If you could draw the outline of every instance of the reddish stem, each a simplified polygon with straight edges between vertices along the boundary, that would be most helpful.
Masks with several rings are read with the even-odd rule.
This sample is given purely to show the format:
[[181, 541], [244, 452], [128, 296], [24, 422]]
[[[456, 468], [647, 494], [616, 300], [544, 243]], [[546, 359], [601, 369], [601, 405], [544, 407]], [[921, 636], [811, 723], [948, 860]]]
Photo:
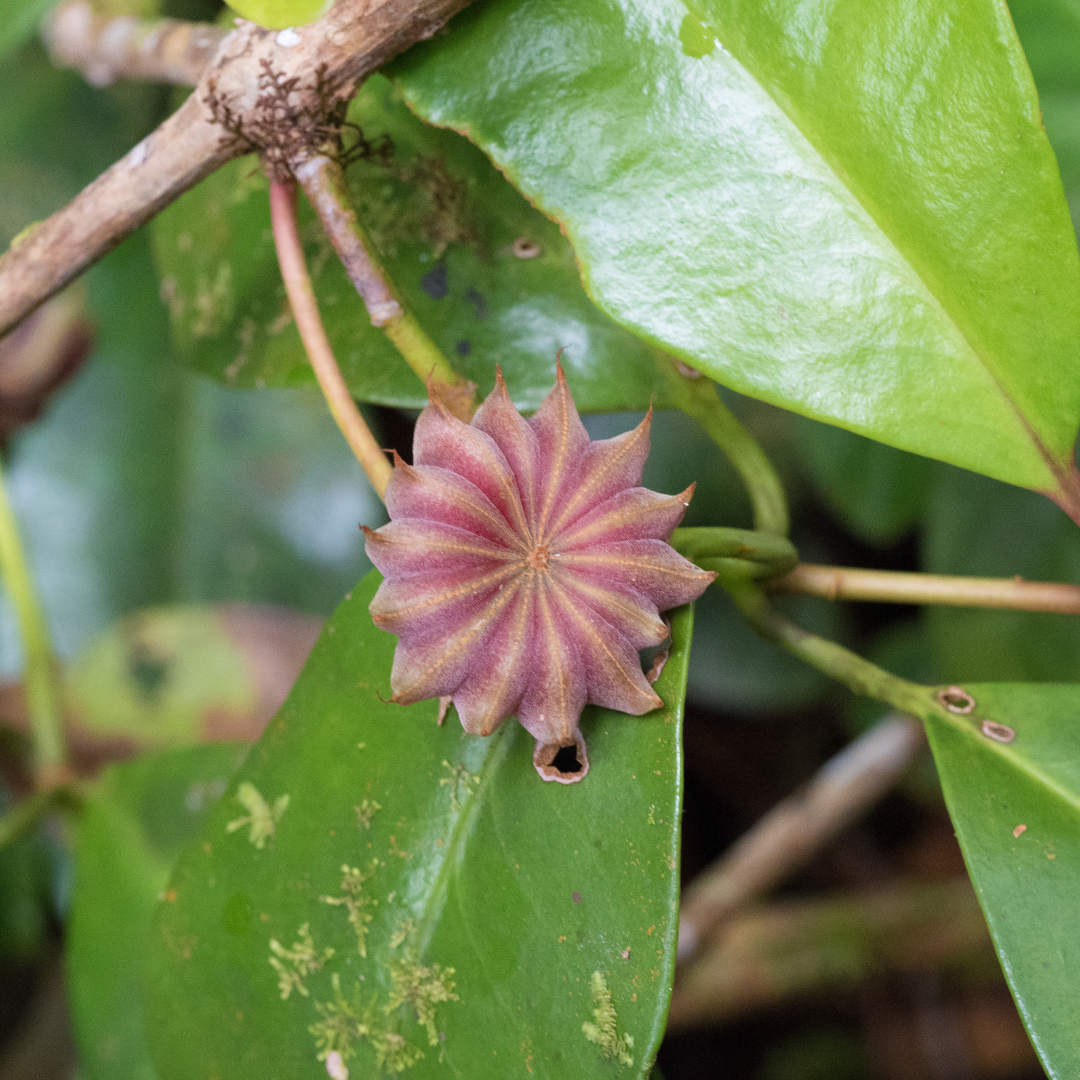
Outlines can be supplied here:
[[305, 263], [297, 226], [296, 207], [296, 184], [271, 181], [269, 197], [276, 251], [287, 293], [305, 350], [331, 413], [378, 495], [383, 498], [392, 468], [364, 420], [345, 382], [326, 335]]

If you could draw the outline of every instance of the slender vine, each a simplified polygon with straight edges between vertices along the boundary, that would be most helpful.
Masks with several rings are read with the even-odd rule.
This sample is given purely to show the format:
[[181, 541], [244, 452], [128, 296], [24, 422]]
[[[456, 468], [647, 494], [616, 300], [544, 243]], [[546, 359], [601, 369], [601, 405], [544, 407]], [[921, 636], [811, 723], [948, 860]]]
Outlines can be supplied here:
[[662, 354], [658, 354], [658, 363], [666, 376], [669, 389], [678, 407], [702, 426], [708, 436], [719, 446], [741, 477], [751, 500], [755, 531], [785, 537], [791, 524], [786, 495], [778, 474], [765, 452], [747, 430], [722, 401], [712, 380]]
[[17, 618], [24, 657], [24, 677], [33, 744], [35, 781], [39, 789], [47, 789], [68, 781], [71, 776], [62, 718], [58, 668], [46, 622], [24, 553], [16, 520], [9, 501], [3, 477], [0, 471], [0, 570]]
[[392, 468], [368, 427], [345, 382], [325, 332], [305, 262], [297, 226], [296, 209], [296, 184], [271, 181], [269, 194], [273, 231], [278, 258], [287, 293], [304, 347], [332, 415], [379, 497], [383, 498]]
[[475, 408], [475, 385], [456, 372], [439, 348], [408, 309], [379, 260], [374, 247], [353, 206], [342, 167], [333, 152], [309, 155], [293, 165], [293, 171], [319, 218], [340, 259], [366, 306], [373, 326], [381, 329], [412, 369], [440, 398], [450, 411], [460, 419], [468, 421]]

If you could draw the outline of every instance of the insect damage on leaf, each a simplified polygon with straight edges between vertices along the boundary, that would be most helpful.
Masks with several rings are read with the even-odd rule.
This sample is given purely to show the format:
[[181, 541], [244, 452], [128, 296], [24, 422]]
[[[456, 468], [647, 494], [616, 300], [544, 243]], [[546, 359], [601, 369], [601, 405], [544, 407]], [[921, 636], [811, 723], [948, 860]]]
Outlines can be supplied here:
[[529, 421], [515, 411], [502, 376], [469, 425], [457, 420], [434, 395], [416, 424], [413, 467], [398, 458], [385, 495], [391, 522], [376, 531], [365, 528], [367, 554], [385, 577], [370, 607], [375, 624], [398, 636], [391, 676], [395, 702], [405, 704], [450, 696], [466, 732], [487, 736], [513, 714], [535, 738], [534, 766], [545, 780], [574, 784], [588, 774], [588, 757], [577, 722], [587, 702], [639, 716], [663, 705], [642, 673], [638, 650], [661, 645], [669, 633], [659, 613], [697, 598], [715, 577], [684, 559], [666, 542], [686, 511], [694, 487], [670, 497], [639, 487], [649, 445], [650, 414], [637, 429], [615, 438], [590, 442], [559, 365], [556, 386]]
[[250, 782], [245, 781], [239, 785], [235, 799], [248, 811], [247, 815], [229, 822], [226, 826], [226, 832], [231, 833], [246, 825], [250, 825], [248, 839], [258, 849], [263, 849], [267, 840], [273, 836], [276, 826], [288, 807], [290, 798], [288, 794], [284, 794], [277, 798], [271, 807]]
[[304, 980], [314, 972], [322, 968], [325, 962], [333, 957], [335, 949], [325, 948], [320, 955], [317, 951], [307, 922], [298, 929], [298, 941], [287, 949], [274, 938], [269, 943], [271, 955], [268, 961], [277, 973], [280, 998], [286, 1001], [294, 990], [302, 996], [307, 997], [309, 993]]
[[[348, 916], [348, 921], [355, 931], [358, 941], [358, 951], [361, 957], [367, 957], [366, 944], [367, 926], [372, 920], [373, 916], [363, 909], [379, 904], [377, 900], [363, 894], [363, 884], [372, 874], [365, 875], [359, 869], [343, 864], [341, 868], [342, 875], [341, 888], [343, 895], [334, 897], [326, 895], [319, 897], [323, 903], [333, 906], [345, 906]], [[373, 868], [378, 866], [378, 859], [374, 859], [372, 863]]]
[[617, 1014], [603, 973], [595, 970], [591, 977], [591, 990], [594, 1007], [593, 1012], [595, 1023], [587, 1021], [582, 1024], [582, 1030], [587, 1040], [599, 1045], [607, 1058], [617, 1058], [623, 1066], [633, 1066], [634, 1059], [629, 1052], [634, 1047], [634, 1039], [630, 1034], [617, 1035]]

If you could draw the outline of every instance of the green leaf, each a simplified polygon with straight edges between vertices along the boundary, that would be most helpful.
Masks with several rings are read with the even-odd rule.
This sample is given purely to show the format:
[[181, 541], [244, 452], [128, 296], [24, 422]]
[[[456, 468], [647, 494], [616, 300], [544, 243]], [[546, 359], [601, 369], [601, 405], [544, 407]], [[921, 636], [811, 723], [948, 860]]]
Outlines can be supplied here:
[[[393, 156], [356, 161], [347, 173], [355, 204], [405, 302], [455, 366], [486, 394], [494, 384], [496, 364], [501, 365], [517, 407], [533, 411], [552, 387], [558, 349], [579, 408], [584, 412], [647, 408], [654, 397], [661, 408], [666, 394], [651, 348], [615, 324], [590, 302], [580, 285], [573, 252], [555, 225], [531, 207], [473, 146], [455, 134], [426, 127], [398, 101], [388, 80], [376, 75], [365, 82], [348, 115], [373, 145], [392, 137]], [[226, 166], [162, 213], [153, 224], [155, 253], [179, 351], [187, 364], [232, 386], [289, 386], [314, 382], [285, 298], [270, 228], [266, 183], [253, 157]], [[426, 388], [382, 333], [371, 326], [366, 311], [305, 200], [300, 201], [300, 224], [309, 266], [329, 337], [352, 392], [359, 400], [416, 408], [426, 405]]]
[[921, 516], [928, 492], [932, 466], [928, 460], [858, 436], [841, 428], [824, 425], [800, 418], [796, 428], [798, 443], [803, 452], [803, 464], [830, 507], [848, 530], [868, 543], [887, 547], [912, 530]]
[[[592, 768], [585, 782], [569, 787], [540, 781], [531, 765], [532, 739], [512, 720], [487, 740], [463, 735], [453, 714], [438, 728], [434, 700], [405, 708], [386, 703], [394, 638], [373, 626], [367, 608], [380, 578], [372, 571], [334, 614], [285, 706], [255, 748], [203, 832], [181, 857], [171, 882], [177, 901], [160, 905], [149, 948], [147, 1001], [155, 1060], [163, 1080], [196, 1076], [325, 1078], [316, 1037], [351, 1012], [369, 1033], [335, 1043], [355, 1076], [375, 1075], [380, 1053], [387, 1069], [420, 1052], [410, 1076], [532, 1075], [536, 1077], [647, 1076], [664, 1026], [674, 964], [678, 886], [678, 823], [681, 810], [680, 733], [692, 610], [673, 613], [673, 653], [656, 687], [667, 706], [643, 719], [591, 708], [583, 719]], [[412, 977], [430, 992], [437, 981], [457, 997], [435, 1004], [430, 1028], [392, 995]], [[595, 1021], [598, 971], [615, 1010], [611, 1059], [582, 1029]], [[616, 1039], [632, 1036], [621, 1048], [634, 1066], [620, 1065]]]
[[152, 1080], [156, 1075], [147, 1049], [140, 989], [140, 966], [155, 905], [161, 898], [172, 865], [184, 843], [194, 835], [246, 752], [246, 747], [222, 744], [159, 754], [108, 769], [96, 787], [79, 822], [76, 839], [76, 875], [66, 939], [68, 984], [82, 1067], [88, 1080]]
[[268, 28], [281, 30], [289, 27], [303, 25], [320, 17], [330, 7], [330, 0], [229, 0], [229, 6], [244, 18]]
[[49, 0], [0, 0], [0, 61], [30, 38], [50, 5]]
[[1075, 899], [1080, 891], [1080, 750], [1076, 718], [1080, 703], [1080, 685], [964, 685], [977, 702], [977, 715], [1013, 728], [1016, 740], [1006, 746], [979, 733], [979, 720], [933, 721], [928, 724], [929, 737], [949, 809], [1003, 967], [1023, 1019], [1044, 1066], [1053, 1080], [1075, 1077], [1080, 1071], [1080, 1034], [1076, 1022], [1077, 957], [1080, 953], [1080, 925], [1075, 916]]
[[[1080, 531], [1057, 507], [1033, 494], [957, 470], [937, 466], [922, 539], [922, 570], [933, 573], [997, 577], [1019, 576], [1031, 580], [1080, 582]], [[1075, 617], [1043, 613], [936, 607], [924, 609], [923, 614], [940, 677], [953, 681], [1024, 680], [1056, 681], [1080, 678], [1080, 642]]]
[[1004, 4], [953, 0], [930, 9], [916, 0], [879, 7], [856, 0], [700, 0], [504, 0], [477, 4], [457, 18], [447, 36], [409, 51], [392, 69], [409, 102], [427, 120], [469, 134], [533, 203], [560, 223], [574, 244], [591, 296], [618, 321], [736, 389], [881, 441], [1057, 495], [1075, 477], [1072, 454], [1080, 411], [1080, 376], [1073, 355], [1080, 332], [1080, 266], [1055, 161], [1042, 126], [1035, 91]]

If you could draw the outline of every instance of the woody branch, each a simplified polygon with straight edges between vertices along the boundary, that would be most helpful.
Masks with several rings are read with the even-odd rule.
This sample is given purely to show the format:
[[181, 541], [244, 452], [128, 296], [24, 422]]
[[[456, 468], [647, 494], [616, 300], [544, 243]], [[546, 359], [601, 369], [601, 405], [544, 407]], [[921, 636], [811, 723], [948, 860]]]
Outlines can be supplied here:
[[361, 80], [395, 55], [436, 31], [469, 0], [338, 0], [321, 20], [296, 30], [274, 32], [243, 21], [224, 38], [189, 99], [155, 131], [51, 218], [25, 231], [0, 260], [0, 337], [181, 194], [234, 157], [256, 150], [272, 160], [286, 161], [301, 150], [288, 144], [300, 136], [287, 116], [267, 117], [263, 89], [267, 77], [289, 87], [288, 104], [297, 116], [328, 117], [350, 100]]

